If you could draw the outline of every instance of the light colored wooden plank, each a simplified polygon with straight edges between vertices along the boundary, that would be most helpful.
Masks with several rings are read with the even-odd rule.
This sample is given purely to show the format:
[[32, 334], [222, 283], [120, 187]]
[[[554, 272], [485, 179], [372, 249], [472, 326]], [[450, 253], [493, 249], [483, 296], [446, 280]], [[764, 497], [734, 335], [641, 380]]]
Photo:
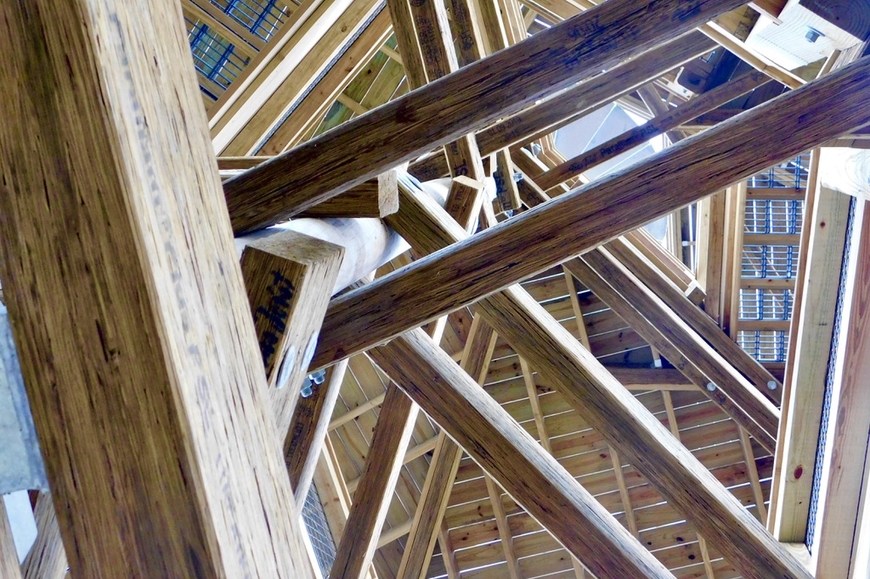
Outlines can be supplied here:
[[[866, 122], [862, 98], [870, 89], [870, 75], [864, 74], [870, 62], [860, 61], [744, 114], [733, 122], [677, 144], [648, 161], [569, 193], [434, 255], [428, 256], [355, 292], [334, 299], [329, 308], [313, 365], [318, 367], [432, 319], [591, 248], [637, 226], [711, 193], [784, 157], [793, 155], [839, 132], [847, 131]], [[842, 113], [833, 118], [823, 112], [822, 105], [835, 104]], [[775, 131], [763, 130], [773, 125], [793, 136], [785, 144]], [[435, 293], [448, 278], [456, 291]], [[546, 244], [537, 243], [546, 231]], [[742, 138], [752, 135], [752, 143]]]
[[5, 579], [22, 579], [22, 575], [10, 521], [8, 517], [7, 510], [2, 496], [0, 496], [0, 575]]
[[395, 385], [391, 384], [388, 388], [366, 461], [365, 469], [361, 478], [337, 552], [330, 576], [350, 579], [363, 577], [372, 561], [380, 534], [402, 465], [402, 452], [407, 446], [419, 408]]
[[[0, 271], [50, 483], [70, 566], [80, 577], [165, 576], [167, 569], [183, 577], [309, 577], [296, 514], [267, 401], [266, 387], [214, 159], [178, 2], [129, 3], [72, 1], [4, 5], [0, 26], [0, 45], [10, 56], [0, 75], [8, 96], [0, 106], [5, 122], [0, 130], [4, 228]], [[37, 200], [34, 187], [46, 193]]]
[[830, 411], [831, 421], [828, 425], [821, 491], [819, 497], [816, 532], [813, 543], [814, 570], [821, 579], [850, 578], [850, 570], [855, 553], [856, 532], [867, 457], [867, 434], [870, 430], [870, 383], [867, 378], [870, 367], [868, 308], [870, 301], [870, 260], [867, 253], [870, 248], [870, 204], [858, 199], [850, 242], [852, 246], [848, 269], [839, 339], [840, 348], [834, 380], [834, 391]]
[[485, 481], [495, 517], [499, 535], [507, 564], [508, 576], [512, 579], [519, 579], [520, 572], [517, 558], [513, 548], [513, 540], [510, 527], [507, 520], [501, 497], [501, 488], [493, 481], [491, 477], [485, 475]]
[[334, 65], [293, 110], [287, 117], [263, 143], [259, 153], [266, 155], [275, 155], [290, 148], [302, 140], [308, 131], [313, 131], [341, 92], [346, 90], [353, 80], [369, 66], [379, 50], [387, 48], [384, 44], [392, 33], [392, 27], [388, 11], [382, 10]]
[[[453, 140], [505, 115], [615, 64], [624, 57], [650, 48], [665, 39], [689, 31], [695, 26], [739, 4], [739, 0], [701, 0], [695, 11], [681, 12], [678, 0], [668, 0], [650, 7], [641, 6], [630, 0], [615, 0], [574, 18], [483, 60], [473, 63], [446, 77], [428, 90], [413, 91], [294, 149], [226, 183], [225, 192], [236, 231], [242, 232], [263, 227], [292, 216], [385, 170]], [[389, 155], [379, 150], [385, 134], [389, 135], [391, 144]], [[623, 33], [628, 22], [633, 24], [635, 31], [626, 37]], [[610, 36], [623, 34], [623, 41], [617, 44], [610, 41]]]

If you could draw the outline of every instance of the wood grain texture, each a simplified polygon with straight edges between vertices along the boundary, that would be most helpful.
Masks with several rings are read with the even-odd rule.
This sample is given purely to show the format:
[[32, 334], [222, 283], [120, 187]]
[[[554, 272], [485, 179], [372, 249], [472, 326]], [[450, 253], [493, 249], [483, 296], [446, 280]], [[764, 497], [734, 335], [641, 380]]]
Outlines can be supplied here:
[[[661, 352], [673, 364], [680, 369], [732, 418], [752, 432], [764, 447], [773, 453], [779, 418], [778, 409], [765, 399], [746, 379], [741, 376], [696, 333], [659, 299], [605, 251], [596, 249], [575, 260], [567, 261], [565, 265], [578, 279], [606, 302], [642, 336]], [[713, 391], [708, 390], [709, 383], [716, 385]]]
[[[633, 55], [642, 53], [667, 38], [683, 33], [740, 4], [740, 0], [694, 0], [689, 6], [679, 0], [639, 3], [632, 0], [616, 0], [602, 4], [551, 29], [429, 84], [426, 90], [413, 91], [292, 150], [224, 184], [235, 232], [242, 232], [267, 226], [304, 210], [380, 172], [451, 141], [498, 118]], [[391, 147], [381, 146], [388, 134]]]
[[[864, 59], [670, 148], [616, 174], [580, 188], [423, 259], [331, 302], [313, 364], [317, 368], [370, 346], [523, 279], [722, 188], [735, 181], [830, 138], [863, 125], [868, 117], [863, 104], [870, 93], [870, 59]], [[840, 114], [833, 118], [825, 112], [836, 106]], [[781, 132], [792, 136], [786, 143], [779, 136]]]
[[266, 387], [202, 106], [178, 2], [168, 0], [138, 4], [93, 0], [69, 0], [60, 2], [5, 3], [0, 10], [0, 46], [10, 56], [0, 75], [6, 94], [0, 105], [0, 216], [3, 240], [0, 273], [72, 577], [103, 578], [130, 577], [308, 577], [296, 514], [266, 396]]
[[352, 188], [337, 196], [310, 208], [299, 215], [301, 217], [330, 218], [382, 218], [394, 213], [398, 210], [397, 175], [395, 169], [383, 173]]
[[297, 507], [301, 510], [307, 496], [321, 452], [322, 452], [329, 427], [329, 421], [335, 407], [347, 367], [347, 361], [343, 361], [328, 369], [324, 383], [316, 387], [313, 394], [297, 401], [289, 431], [284, 442], [284, 454], [291, 483], [296, 499]]
[[715, 43], [699, 32], [693, 32], [658, 46], [556, 96], [479, 132], [476, 137], [482, 154], [488, 155], [503, 147], [522, 144], [561, 127], [573, 120], [589, 113], [631, 92], [640, 86], [684, 63], [714, 49]]
[[67, 560], [53, 503], [49, 493], [40, 493], [34, 511], [37, 529], [36, 541], [22, 564], [22, 572], [24, 579], [62, 579], [66, 576], [68, 567]]
[[284, 440], [290, 428], [295, 407], [317, 339], [324, 313], [339, 272], [345, 250], [340, 246], [292, 231], [284, 231], [278, 234], [252, 242], [242, 253], [241, 267], [267, 380], [268, 394], [271, 400], [279, 439]]
[[[435, 449], [421, 494], [396, 578], [405, 579], [423, 579], [429, 567], [434, 545], [439, 533], [462, 454], [461, 448], [442, 430], [438, 436]], [[489, 326], [478, 316], [474, 317], [462, 355], [461, 367], [479, 384], [483, 386], [497, 337]]]
[[22, 575], [11, 526], [3, 498], [4, 497], [0, 496], [0, 575], [5, 579], [21, 579]]
[[462, 454], [462, 449], [442, 431], [439, 435], [411, 528], [396, 577], [400, 579], [424, 579], [428, 570], [432, 554], [438, 535]]
[[[522, 288], [515, 286], [484, 298], [474, 308], [514, 349], [555, 386], [587, 421], [607, 439], [608, 443], [649, 479], [669, 501], [707, 537], [748, 577], [809, 577], [782, 548], [686, 448], [676, 441], [644, 407], [620, 385], [590, 353]], [[430, 233], [417, 248], [422, 252], [432, 239], [439, 239], [443, 248], [466, 237], [461, 228], [423, 195], [409, 196], [408, 202], [403, 201], [400, 212], [407, 222], [416, 222], [416, 230], [429, 229]], [[400, 230], [413, 244], [415, 229]], [[555, 535], [554, 529], [540, 519], [542, 525]], [[505, 482], [490, 472], [504, 487]], [[580, 553], [573, 553], [587, 563]]]
[[825, 383], [831, 351], [833, 329], [842, 261], [830, 257], [843, 254], [850, 203], [848, 196], [819, 186], [814, 193], [814, 199], [808, 201], [803, 229], [808, 238], [804, 253], [807, 265], [799, 270], [800, 298], [801, 304], [794, 314], [795, 342], [788, 355], [792, 370], [785, 375], [786, 395], [783, 408], [783, 422], [778, 442], [776, 477], [772, 492], [776, 492], [776, 499], [772, 500], [770, 528], [777, 538], [785, 542], [800, 542], [805, 538], [813, 484], [812, 475], [818, 444], [824, 398], [824, 390], [818, 386]]
[[631, 271], [642, 283], [648, 287], [724, 358], [747, 378], [755, 388], [778, 404], [781, 397], [782, 388], [778, 380], [756, 360], [750, 356], [723, 332], [713, 320], [662, 274], [660, 270], [647, 260], [630, 244], [623, 239], [619, 239], [607, 244], [607, 250]]
[[671, 578], [671, 574], [634, 538], [551, 456], [445, 353], [441, 350], [420, 330], [414, 330], [370, 351], [369, 355], [390, 376], [519, 503], [573, 553], [579, 557], [601, 578], [648, 577]]
[[790, 577], [808, 579], [811, 575], [793, 559], [687, 449], [683, 446], [632, 396], [557, 322], [527, 294], [512, 288], [479, 302], [477, 308], [503, 337], [545, 377], [551, 381], [568, 401], [625, 459], [648, 478], [671, 504], [692, 522], [699, 532], [713, 542], [724, 556], [747, 578]]
[[375, 429], [359, 485], [355, 493], [353, 502], [341, 540], [337, 547], [336, 557], [329, 576], [347, 579], [362, 579], [371, 563], [403, 463], [402, 459], [410, 439], [418, 411], [417, 405], [395, 384], [390, 384]]
[[765, 74], [757, 71], [751, 71], [740, 77], [695, 97], [678, 107], [668, 110], [645, 123], [616, 136], [599, 145], [568, 160], [551, 170], [536, 178], [537, 184], [545, 190], [582, 173], [675, 128], [699, 115], [728, 102], [756, 88], [769, 79]]
[[826, 438], [826, 454], [823, 469], [813, 553], [817, 576], [822, 579], [832, 579], [851, 576], [850, 569], [855, 553], [856, 532], [858, 525], [867, 456], [870, 425], [870, 382], [867, 378], [870, 373], [870, 260], [870, 203], [858, 201], [852, 233], [851, 250], [839, 339], [840, 350], [835, 377], [835, 388]]

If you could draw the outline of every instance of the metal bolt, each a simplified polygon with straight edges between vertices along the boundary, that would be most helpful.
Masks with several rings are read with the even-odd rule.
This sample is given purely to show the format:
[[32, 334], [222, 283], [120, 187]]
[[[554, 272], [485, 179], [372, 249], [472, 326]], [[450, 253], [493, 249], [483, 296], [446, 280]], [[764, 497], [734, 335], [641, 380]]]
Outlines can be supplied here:
[[714, 382], [709, 382], [706, 387], [708, 391], [712, 392], [716, 390], [716, 384], [712, 383]]
[[776, 390], [777, 386], [777, 382], [773, 380], [767, 382], [767, 387], [771, 390]]

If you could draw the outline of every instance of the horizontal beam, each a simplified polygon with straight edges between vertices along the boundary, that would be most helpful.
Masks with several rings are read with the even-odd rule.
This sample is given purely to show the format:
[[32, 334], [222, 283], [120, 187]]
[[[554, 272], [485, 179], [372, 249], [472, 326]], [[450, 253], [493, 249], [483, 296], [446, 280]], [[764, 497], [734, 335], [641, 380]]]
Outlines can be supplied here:
[[[611, 0], [537, 35], [428, 84], [335, 129], [225, 183], [224, 188], [235, 233], [262, 228], [292, 216], [387, 169], [455, 139], [591, 75], [689, 30], [741, 4], [741, 0], [696, 0], [690, 6], [679, 0], [664, 0], [649, 4], [626, 0]], [[382, 147], [388, 137], [391, 147]]]
[[[867, 123], [866, 101], [870, 96], [870, 59], [864, 59], [749, 111], [730, 122], [690, 138], [620, 172], [566, 194], [375, 281], [369, 285], [334, 299], [327, 312], [312, 367], [321, 367], [429, 321], [519, 281], [718, 190], [830, 138]], [[780, 137], [789, 133], [788, 141]]]

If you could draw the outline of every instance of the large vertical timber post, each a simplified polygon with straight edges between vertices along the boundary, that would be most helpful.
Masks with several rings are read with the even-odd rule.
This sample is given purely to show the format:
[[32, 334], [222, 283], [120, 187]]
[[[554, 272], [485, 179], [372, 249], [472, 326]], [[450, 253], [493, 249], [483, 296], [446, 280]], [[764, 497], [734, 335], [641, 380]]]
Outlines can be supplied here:
[[182, 25], [180, 4], [171, 0], [132, 3], [109, 0], [24, 1], [0, 5], [0, 48], [8, 57], [0, 74], [5, 93], [0, 108], [0, 273], [72, 577], [306, 578], [300, 529], [273, 419], [266, 406], [265, 380], [210, 140]]

